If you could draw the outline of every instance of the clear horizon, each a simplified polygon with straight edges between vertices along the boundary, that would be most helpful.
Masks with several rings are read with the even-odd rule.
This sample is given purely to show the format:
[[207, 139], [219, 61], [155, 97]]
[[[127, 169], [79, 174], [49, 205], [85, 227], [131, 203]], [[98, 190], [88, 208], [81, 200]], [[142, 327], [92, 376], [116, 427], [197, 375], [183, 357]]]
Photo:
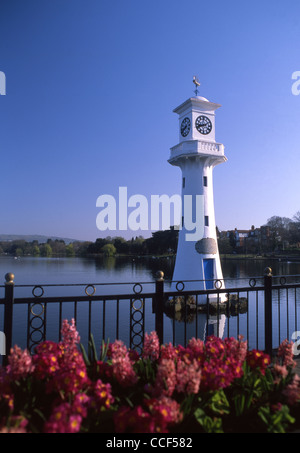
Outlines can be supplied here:
[[0, 96], [0, 143], [2, 163], [0, 233], [65, 237], [93, 241], [98, 237], [115, 236], [146, 236], [146, 232], [99, 231], [96, 225], [98, 196], [109, 194], [116, 197], [120, 186], [128, 187], [128, 195], [141, 194], [149, 199], [152, 195], [181, 194], [181, 171], [169, 165], [170, 148], [178, 143], [178, 118], [172, 110], [194, 94], [193, 76], [197, 75], [200, 81], [199, 94], [221, 105], [216, 114], [216, 140], [224, 145], [227, 162], [214, 169], [214, 197], [216, 224], [221, 231], [263, 226], [274, 215], [291, 218], [299, 211], [300, 131], [298, 124], [300, 103], [299, 89], [300, 65], [297, 45], [300, 35], [298, 20], [300, 3], [292, 0], [288, 5], [269, 1], [240, 2], [236, 0], [208, 2], [188, 0], [183, 4], [177, 0], [146, 3], [137, 0], [106, 2], [95, 0], [47, 0], [41, 1], [2, 0], [1, 5], [0, 30], [0, 73], [6, 77], [6, 94]]

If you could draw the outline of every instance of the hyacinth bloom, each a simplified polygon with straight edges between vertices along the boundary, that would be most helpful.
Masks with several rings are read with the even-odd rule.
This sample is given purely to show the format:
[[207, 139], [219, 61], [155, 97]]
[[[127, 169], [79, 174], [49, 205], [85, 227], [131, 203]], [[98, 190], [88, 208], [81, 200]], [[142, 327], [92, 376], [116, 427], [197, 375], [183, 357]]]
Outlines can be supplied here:
[[160, 346], [158, 337], [156, 332], [152, 332], [149, 334], [145, 334], [144, 344], [143, 351], [143, 358], [148, 358], [154, 361], [158, 359], [159, 358], [160, 350]]
[[10, 356], [9, 354], [8, 360], [7, 373], [14, 379], [18, 380], [25, 377], [30, 374], [34, 371], [34, 366], [31, 355], [26, 349], [23, 352], [18, 346], [14, 346], [10, 351]]
[[284, 395], [287, 399], [288, 404], [292, 406], [299, 402], [300, 400], [300, 377], [296, 374], [295, 374], [291, 383], [284, 389], [283, 393]]
[[70, 323], [66, 320], [63, 321], [62, 326], [61, 332], [62, 336], [62, 342], [64, 346], [65, 352], [66, 353], [68, 353], [73, 354], [76, 350], [77, 352], [77, 347], [80, 342], [80, 337], [78, 332], [77, 331], [75, 321], [73, 318]]
[[155, 384], [153, 391], [154, 395], [162, 395], [171, 396], [175, 389], [177, 381], [176, 369], [175, 362], [171, 359], [161, 359], [158, 365]]
[[289, 342], [286, 338], [280, 345], [278, 349], [277, 356], [278, 358], [282, 360], [282, 364], [287, 367], [292, 367], [293, 369], [296, 365], [296, 363], [293, 358], [294, 357], [293, 350], [293, 342]]
[[192, 361], [188, 360], [189, 361], [182, 360], [178, 361], [177, 366], [177, 374], [176, 391], [180, 393], [194, 394], [198, 393], [200, 387], [201, 375], [201, 371], [199, 363], [197, 360], [193, 359]]
[[133, 362], [132, 362], [127, 348], [121, 340], [116, 340], [114, 343], [109, 345], [108, 356], [111, 360], [112, 374], [117, 381], [121, 386], [126, 387], [132, 386], [136, 384], [138, 380], [138, 377], [135, 372], [133, 368]]

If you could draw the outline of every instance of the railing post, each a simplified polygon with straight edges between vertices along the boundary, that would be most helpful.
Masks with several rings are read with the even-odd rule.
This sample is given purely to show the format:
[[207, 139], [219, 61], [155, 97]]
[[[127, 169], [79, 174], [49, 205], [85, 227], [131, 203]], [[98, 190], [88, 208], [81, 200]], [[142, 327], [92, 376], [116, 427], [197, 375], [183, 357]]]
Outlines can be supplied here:
[[272, 357], [272, 351], [273, 347], [272, 336], [273, 332], [272, 323], [272, 269], [268, 267], [264, 272], [264, 293], [265, 291], [264, 299], [265, 321], [265, 352]]
[[6, 346], [6, 353], [3, 359], [3, 365], [7, 365], [7, 358], [11, 348], [12, 348], [12, 344], [13, 322], [13, 316], [14, 294], [14, 274], [8, 272], [5, 276], [5, 294], [4, 317], [4, 331]]
[[156, 292], [155, 299], [156, 297], [155, 304], [155, 329], [157, 333], [159, 340], [160, 344], [163, 344], [164, 338], [163, 312], [164, 304], [164, 274], [162, 271], [158, 271], [156, 275]]

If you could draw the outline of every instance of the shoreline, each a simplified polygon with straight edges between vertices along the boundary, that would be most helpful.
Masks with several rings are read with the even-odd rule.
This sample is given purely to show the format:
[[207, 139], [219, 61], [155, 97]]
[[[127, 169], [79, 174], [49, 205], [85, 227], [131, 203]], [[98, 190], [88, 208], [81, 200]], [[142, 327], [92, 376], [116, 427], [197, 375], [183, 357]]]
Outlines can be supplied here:
[[[116, 253], [115, 255], [107, 256], [103, 253], [96, 254], [83, 254], [85, 255], [76, 254], [72, 256], [61, 254], [53, 254], [50, 256], [37, 256], [29, 254], [27, 255], [21, 255], [17, 256], [12, 254], [1, 254], [0, 257], [23, 258], [29, 257], [44, 258], [95, 258], [108, 257], [106, 258], [115, 257], [125, 257], [138, 259], [147, 258], [157, 259], [168, 258], [176, 258], [176, 254], [144, 254], [146, 255], [138, 254], [128, 254]], [[300, 254], [272, 255], [239, 254], [220, 254], [220, 260], [253, 260], [285, 262], [300, 262]]]

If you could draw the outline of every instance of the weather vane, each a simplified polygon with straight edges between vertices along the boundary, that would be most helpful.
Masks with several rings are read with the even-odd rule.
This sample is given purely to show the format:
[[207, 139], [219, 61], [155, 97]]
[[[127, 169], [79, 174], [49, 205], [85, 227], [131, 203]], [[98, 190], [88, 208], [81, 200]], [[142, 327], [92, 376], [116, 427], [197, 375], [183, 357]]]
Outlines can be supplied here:
[[195, 84], [196, 88], [194, 92], [196, 95], [197, 97], [198, 95], [198, 88], [200, 85], [200, 83], [197, 76], [193, 76], [193, 83]]

